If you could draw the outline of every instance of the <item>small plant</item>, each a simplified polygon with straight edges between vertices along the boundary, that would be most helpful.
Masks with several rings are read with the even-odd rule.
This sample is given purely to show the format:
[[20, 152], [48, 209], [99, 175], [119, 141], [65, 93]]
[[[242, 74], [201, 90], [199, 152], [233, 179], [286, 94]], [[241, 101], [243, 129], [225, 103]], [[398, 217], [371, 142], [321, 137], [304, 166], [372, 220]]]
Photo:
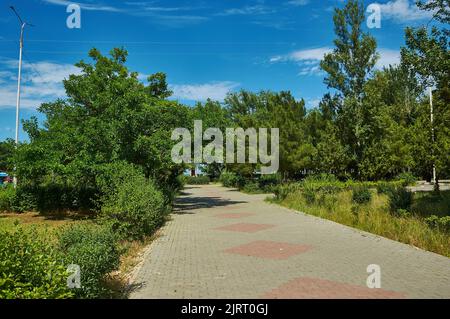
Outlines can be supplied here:
[[210, 183], [210, 178], [207, 176], [186, 176], [185, 179], [185, 183], [189, 185], [206, 185]]
[[407, 173], [402, 173], [398, 175], [397, 174], [396, 180], [402, 182], [403, 186], [407, 186], [414, 185], [418, 180], [418, 178], [412, 174], [405, 172]]
[[103, 200], [102, 213], [103, 218], [122, 239], [141, 239], [146, 235], [150, 235], [160, 227], [164, 222], [168, 209], [163, 195], [157, 188], [152, 180], [146, 180], [144, 176], [138, 176], [122, 182], [114, 193], [108, 196]]
[[120, 255], [117, 249], [117, 244], [116, 237], [108, 227], [103, 226], [76, 224], [63, 229], [59, 235], [59, 249], [63, 256], [66, 265], [74, 264], [80, 266], [81, 288], [73, 290], [77, 298], [97, 298], [107, 296], [109, 291], [105, 286], [104, 282], [108, 274], [112, 271], [118, 268]]
[[315, 203], [316, 199], [316, 190], [312, 187], [304, 187], [302, 191], [302, 194], [308, 204], [312, 204]]
[[406, 218], [411, 216], [411, 214], [408, 210], [404, 209], [398, 209], [395, 213], [395, 215], [401, 217]]
[[54, 299], [69, 298], [73, 297], [73, 293], [67, 286], [67, 279], [69, 274], [60, 254], [59, 255], [52, 245], [41, 240], [35, 230], [26, 231], [19, 226], [11, 232], [0, 232], [0, 299]]
[[361, 186], [355, 186], [352, 191], [352, 201], [357, 204], [366, 204], [370, 202], [372, 198], [372, 194], [368, 186], [364, 185], [359, 185]]
[[258, 183], [256, 182], [248, 182], [250, 183], [246, 183], [242, 190], [246, 193], [253, 194], [262, 192], [261, 191], [261, 190]]
[[238, 187], [239, 183], [239, 177], [233, 172], [227, 171], [223, 171], [221, 175], [220, 176], [219, 180], [225, 188], [226, 187]]
[[428, 225], [429, 227], [438, 229], [439, 230], [443, 232], [447, 232], [450, 233], [450, 216], [439, 217], [435, 215], [433, 215], [425, 219], [425, 221]]
[[8, 185], [9, 186], [3, 187], [0, 186], [0, 212], [10, 212], [12, 211], [12, 207], [14, 203], [15, 197], [15, 191], [13, 187]]
[[387, 194], [389, 199], [389, 204], [391, 212], [396, 212], [399, 210], [405, 210], [410, 211], [413, 198], [413, 194], [404, 187], [395, 187]]

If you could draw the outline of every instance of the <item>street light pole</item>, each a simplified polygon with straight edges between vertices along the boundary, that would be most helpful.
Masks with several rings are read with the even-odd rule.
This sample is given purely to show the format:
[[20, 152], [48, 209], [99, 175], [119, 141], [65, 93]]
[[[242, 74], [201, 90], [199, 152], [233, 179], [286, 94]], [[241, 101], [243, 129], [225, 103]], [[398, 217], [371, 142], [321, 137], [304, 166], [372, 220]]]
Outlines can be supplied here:
[[435, 186], [436, 184], [436, 177], [437, 179], [436, 172], [436, 168], [434, 154], [435, 135], [434, 128], [434, 113], [433, 104], [432, 91], [432, 87], [429, 88], [430, 108], [430, 118], [431, 126], [432, 142], [432, 146], [433, 166], [433, 179], [432, 181]]
[[[9, 7], [14, 13], [17, 17], [21, 25], [20, 40], [19, 60], [18, 75], [17, 95], [16, 104], [16, 108], [15, 131], [15, 145], [17, 149], [19, 141], [19, 118], [20, 104], [21, 82], [22, 64], [23, 42], [24, 30], [26, 25], [33, 26], [28, 23], [23, 21], [13, 6]], [[14, 167], [14, 173], [13, 180], [14, 188], [18, 187], [17, 186], [16, 167]]]
[[[21, 26], [20, 41], [19, 59], [18, 74], [17, 94], [16, 105], [16, 110], [15, 131], [15, 142], [16, 148], [17, 148], [19, 141], [19, 116], [20, 106], [21, 80], [22, 62], [23, 40], [24, 29], [26, 25], [27, 24], [22, 22]], [[16, 167], [14, 167], [14, 173], [13, 182], [15, 189], [17, 186], [17, 179], [15, 171], [16, 171]]]

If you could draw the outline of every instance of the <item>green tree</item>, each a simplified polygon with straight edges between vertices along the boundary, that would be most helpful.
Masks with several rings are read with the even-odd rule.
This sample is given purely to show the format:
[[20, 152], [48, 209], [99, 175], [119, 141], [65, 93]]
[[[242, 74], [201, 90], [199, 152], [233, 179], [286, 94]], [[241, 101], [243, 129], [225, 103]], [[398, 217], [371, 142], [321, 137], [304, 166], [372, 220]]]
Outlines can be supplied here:
[[12, 169], [11, 160], [15, 147], [15, 144], [13, 139], [6, 139], [5, 141], [1, 141], [0, 144], [0, 171], [8, 171]]
[[378, 56], [376, 52], [376, 40], [368, 34], [363, 32], [362, 27], [365, 20], [365, 10], [363, 4], [356, 0], [349, 0], [343, 9], [335, 8], [334, 21], [334, 30], [337, 37], [334, 41], [335, 49], [330, 53], [326, 54], [321, 62], [321, 68], [328, 74], [325, 78], [325, 83], [330, 88], [336, 89], [342, 93], [344, 97], [352, 97], [358, 100], [362, 99], [364, 83], [366, 82], [368, 76], [377, 62]]

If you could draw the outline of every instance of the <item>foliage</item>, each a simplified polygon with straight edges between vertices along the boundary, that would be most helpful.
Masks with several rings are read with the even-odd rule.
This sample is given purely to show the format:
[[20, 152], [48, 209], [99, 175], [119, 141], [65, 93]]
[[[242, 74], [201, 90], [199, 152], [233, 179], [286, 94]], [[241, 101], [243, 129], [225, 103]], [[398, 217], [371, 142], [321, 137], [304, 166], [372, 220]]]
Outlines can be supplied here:
[[237, 174], [229, 171], [223, 171], [220, 176], [219, 180], [225, 188], [226, 187], [235, 187], [237, 184], [238, 178]]
[[389, 205], [391, 212], [396, 213], [400, 210], [405, 210], [410, 211], [413, 198], [413, 194], [404, 187], [393, 187], [387, 194], [389, 198]]
[[447, 232], [450, 233], [450, 216], [439, 217], [435, 215], [433, 215], [425, 219], [426, 222], [430, 227], [435, 228], [443, 232]]
[[352, 201], [357, 204], [366, 204], [370, 202], [372, 198], [372, 194], [369, 188], [370, 187], [364, 186], [366, 185], [362, 185], [360, 186], [354, 187], [352, 191]]
[[0, 212], [8, 212], [12, 211], [12, 206], [14, 205], [15, 199], [15, 195], [16, 193], [14, 189], [11, 185], [7, 185], [9, 186], [3, 187], [0, 186]]
[[207, 176], [186, 176], [185, 179], [185, 183], [189, 185], [206, 185], [210, 183], [210, 178]]
[[15, 144], [14, 140], [10, 139], [6, 139], [5, 141], [0, 141], [0, 172], [4, 172], [12, 170], [11, 159], [12, 156], [14, 151], [15, 145]]
[[246, 193], [251, 194], [261, 193], [262, 191], [258, 182], [253, 181], [245, 184], [242, 190], [242, 191]]
[[403, 182], [404, 186], [408, 186], [413, 185], [418, 181], [418, 178], [412, 174], [410, 173], [402, 173], [398, 175], [397, 174], [396, 180], [401, 181]]
[[164, 197], [152, 180], [148, 180], [143, 176], [139, 176], [127, 179], [120, 183], [114, 193], [104, 199], [102, 209], [102, 215], [106, 223], [110, 225], [113, 230], [120, 238], [135, 239], [141, 239], [146, 235], [151, 235], [165, 221], [165, 217], [168, 212], [168, 207], [165, 206]]
[[59, 233], [59, 250], [64, 257], [64, 261], [66, 265], [74, 264], [80, 266], [81, 288], [74, 288], [74, 293], [77, 298], [97, 298], [107, 296], [108, 290], [105, 286], [104, 282], [108, 274], [118, 268], [120, 255], [117, 248], [116, 237], [108, 227], [95, 226], [89, 225], [77, 224], [66, 227]]
[[47, 242], [42, 241], [35, 231], [24, 231], [22, 228], [18, 227], [10, 232], [0, 232], [0, 299], [45, 299], [68, 298], [73, 297], [73, 293], [67, 286], [68, 273], [66, 269], [66, 264], [62, 261], [61, 257], [51, 245]]

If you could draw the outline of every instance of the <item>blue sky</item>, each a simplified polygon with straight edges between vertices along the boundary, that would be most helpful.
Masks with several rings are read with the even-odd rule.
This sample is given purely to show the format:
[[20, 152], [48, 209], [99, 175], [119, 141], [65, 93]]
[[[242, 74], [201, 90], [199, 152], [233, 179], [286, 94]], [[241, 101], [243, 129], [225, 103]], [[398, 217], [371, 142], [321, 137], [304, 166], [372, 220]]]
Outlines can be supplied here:
[[[202, 0], [180, 1], [141, 1], [137, 0], [121, 1], [87, 0], [76, 2], [61, 0], [0, 0], [0, 140], [14, 136], [15, 102], [16, 94], [19, 24], [17, 19], [8, 7], [13, 4], [24, 19], [36, 25], [26, 29], [24, 55], [21, 118], [27, 118], [37, 114], [36, 109], [42, 102], [65, 97], [61, 82], [69, 74], [79, 72], [72, 64], [86, 57], [87, 50], [95, 46], [106, 54], [112, 47], [123, 46], [129, 51], [128, 67], [144, 76], [161, 71], [167, 74], [169, 83], [175, 93], [173, 98], [187, 104], [202, 101], [209, 97], [221, 101], [227, 92], [243, 89], [255, 91], [266, 90], [290, 90], [297, 99], [304, 98], [309, 108], [315, 106], [327, 89], [323, 82], [323, 74], [317, 66], [323, 54], [331, 49], [334, 36], [332, 18], [334, 7], [342, 7], [345, 1], [339, 0], [239, 0], [207, 1]], [[399, 49], [404, 43], [404, 28], [408, 25], [417, 25], [429, 22], [430, 15], [417, 9], [412, 0], [366, 1], [365, 5], [380, 3], [382, 18], [382, 28], [368, 30], [377, 40], [381, 58], [377, 67], [396, 63], [399, 58]], [[78, 3], [81, 8], [81, 29], [69, 29], [66, 25], [66, 6], [71, 3]], [[21, 132], [21, 139], [27, 138]]]

